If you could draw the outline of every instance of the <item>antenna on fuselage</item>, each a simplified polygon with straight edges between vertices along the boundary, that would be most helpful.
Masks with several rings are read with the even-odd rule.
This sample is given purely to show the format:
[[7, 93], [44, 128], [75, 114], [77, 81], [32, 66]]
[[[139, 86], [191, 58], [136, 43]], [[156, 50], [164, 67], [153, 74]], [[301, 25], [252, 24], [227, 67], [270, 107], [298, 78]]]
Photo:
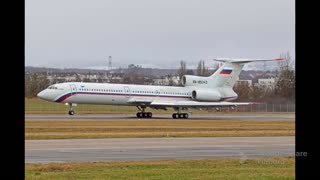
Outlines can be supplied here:
[[105, 79], [107, 79], [107, 72], [111, 70], [112, 68], [112, 58], [113, 57], [109, 56], [108, 61], [108, 65], [106, 66], [105, 75]]
[[109, 57], [108, 70], [111, 70], [112, 68], [112, 57], [110, 55]]

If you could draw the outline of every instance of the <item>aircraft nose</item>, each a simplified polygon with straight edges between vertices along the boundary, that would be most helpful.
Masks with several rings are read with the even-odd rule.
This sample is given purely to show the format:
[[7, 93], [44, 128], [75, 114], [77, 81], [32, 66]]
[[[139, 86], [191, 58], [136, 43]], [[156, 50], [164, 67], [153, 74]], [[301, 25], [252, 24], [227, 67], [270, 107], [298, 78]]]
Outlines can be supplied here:
[[41, 98], [39, 99], [47, 100], [51, 100], [51, 99], [48, 94], [48, 93], [45, 92], [45, 90], [42, 91], [37, 94], [37, 97]]
[[42, 98], [43, 96], [43, 91], [42, 91], [38, 93], [37, 96], [37, 97]]

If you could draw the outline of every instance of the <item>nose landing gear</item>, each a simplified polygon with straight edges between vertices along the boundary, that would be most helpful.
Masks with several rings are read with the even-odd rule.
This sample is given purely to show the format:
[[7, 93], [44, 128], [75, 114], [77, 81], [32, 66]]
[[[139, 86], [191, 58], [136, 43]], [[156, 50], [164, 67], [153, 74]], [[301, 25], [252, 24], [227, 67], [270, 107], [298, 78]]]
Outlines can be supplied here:
[[70, 108], [68, 112], [69, 115], [74, 115], [75, 113], [74, 109], [73, 111], [73, 106], [76, 106], [76, 104], [69, 103]]
[[74, 115], [76, 113], [72, 110], [69, 110], [68, 114], [70, 115]]

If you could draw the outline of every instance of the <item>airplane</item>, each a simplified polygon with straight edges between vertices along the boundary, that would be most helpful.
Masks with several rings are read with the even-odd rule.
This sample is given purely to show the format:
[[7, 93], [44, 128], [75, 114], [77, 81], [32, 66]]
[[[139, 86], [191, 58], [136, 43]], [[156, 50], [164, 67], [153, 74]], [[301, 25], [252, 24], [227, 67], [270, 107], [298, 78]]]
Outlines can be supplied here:
[[219, 67], [217, 71], [208, 77], [204, 77], [189, 75], [182, 76], [182, 86], [163, 86], [145, 85], [123, 84], [77, 82], [68, 82], [55, 84], [50, 86], [36, 95], [41, 99], [58, 103], [65, 103], [70, 106], [68, 114], [73, 116], [75, 112], [72, 108], [78, 104], [112, 105], [127, 106], [136, 106], [139, 111], [135, 116], [139, 118], [152, 118], [152, 112], [146, 112], [145, 109], [147, 108], [167, 110], [167, 108], [172, 108], [177, 112], [172, 114], [172, 118], [183, 118], [188, 119], [189, 113], [182, 113], [182, 110], [186, 110], [189, 108], [201, 108], [212, 107], [214, 108], [229, 107], [233, 108], [237, 106], [255, 104], [254, 102], [229, 102], [238, 98], [238, 94], [234, 92], [233, 88], [245, 64], [250, 62], [283, 60], [283, 58], [269, 59], [243, 59], [221, 58], [216, 58], [215, 61], [223, 62], [224, 64]]

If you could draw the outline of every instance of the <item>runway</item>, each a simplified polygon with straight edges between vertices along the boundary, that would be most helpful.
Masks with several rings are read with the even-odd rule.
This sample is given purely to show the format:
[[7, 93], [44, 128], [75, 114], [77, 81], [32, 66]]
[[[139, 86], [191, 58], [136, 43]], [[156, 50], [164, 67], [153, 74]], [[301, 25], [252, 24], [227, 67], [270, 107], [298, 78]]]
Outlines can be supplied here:
[[290, 136], [286, 137], [214, 137], [192, 138], [121, 138], [99, 139], [77, 139], [55, 140], [25, 140], [25, 163], [59, 163], [74, 162], [129, 161], [154, 160], [202, 159], [225, 158], [239, 158], [242, 160], [259, 157], [283, 157], [294, 156], [295, 150], [295, 136]]
[[[167, 119], [179, 121], [180, 120], [238, 120], [271, 121], [294, 121], [295, 119], [295, 115], [293, 114], [279, 114], [272, 115], [264, 114], [266, 115], [255, 114], [253, 113], [249, 115], [201, 115], [203, 116], [195, 115], [190, 115], [189, 119], [172, 119], [171, 115], [170, 114], [164, 115], [156, 115], [151, 119], [142, 119], [145, 120], [169, 120]], [[64, 120], [99, 120], [103, 121], [118, 120], [137, 120], [138, 118], [131, 114], [127, 114], [129, 115], [77, 115], [73, 116], [65, 115], [25, 115], [25, 120], [29, 121], [36, 120], [36, 121], [43, 120], [61, 121]]]

